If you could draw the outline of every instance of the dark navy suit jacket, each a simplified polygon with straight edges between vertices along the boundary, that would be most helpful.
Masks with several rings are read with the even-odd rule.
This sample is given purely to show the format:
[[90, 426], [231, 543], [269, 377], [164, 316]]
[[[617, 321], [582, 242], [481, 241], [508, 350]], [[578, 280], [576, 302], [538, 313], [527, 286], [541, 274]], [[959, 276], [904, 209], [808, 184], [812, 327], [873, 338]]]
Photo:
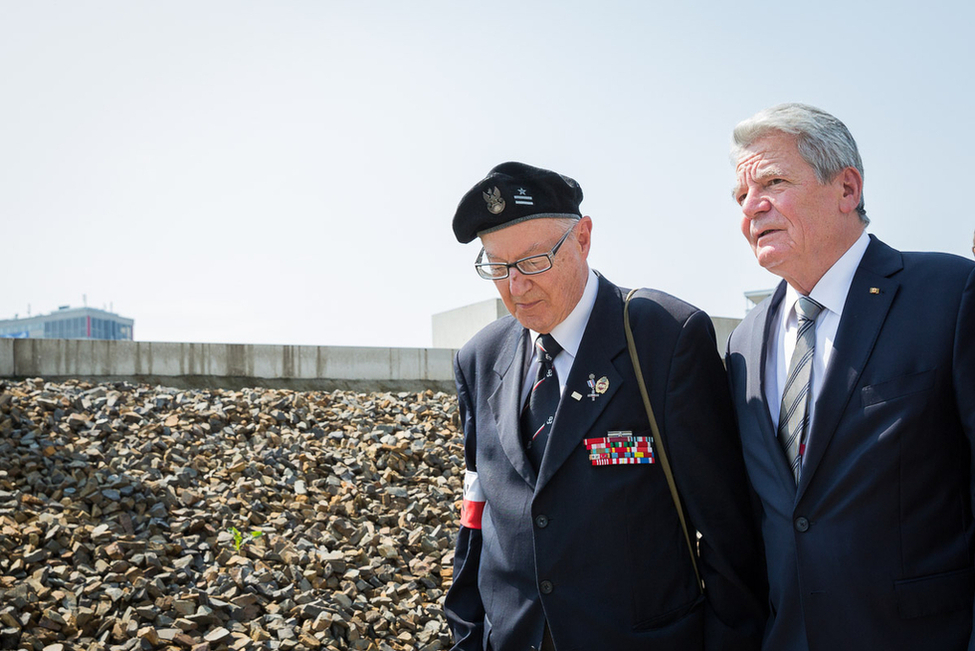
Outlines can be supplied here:
[[[631, 306], [631, 317], [652, 402], [691, 526], [701, 531], [700, 562], [708, 599], [701, 600], [680, 525], [660, 464], [593, 467], [583, 440], [620, 430], [649, 436], [649, 422], [639, 394], [623, 331], [623, 291], [601, 277], [595, 305], [568, 380], [537, 477], [523, 449], [519, 432], [520, 395], [529, 347], [527, 331], [509, 316], [482, 329], [456, 356], [455, 369], [468, 468], [477, 471], [486, 499], [481, 529], [461, 528], [456, 547], [454, 581], [444, 605], [459, 649], [527, 650], [540, 645], [546, 618], [558, 651], [758, 649], [764, 622], [763, 566], [724, 374], [708, 315], [666, 294], [644, 290]], [[589, 377], [609, 379], [606, 392], [591, 400]]]
[[975, 265], [957, 256], [898, 252], [873, 237], [853, 279], [815, 409], [798, 491], [778, 441], [765, 398], [766, 343], [786, 287], [783, 282], [771, 298], [751, 311], [729, 340], [727, 365], [748, 474], [760, 501], [769, 580], [771, 614], [764, 648], [770, 651], [954, 651], [972, 648], [973, 581], [972, 443], [975, 436]]

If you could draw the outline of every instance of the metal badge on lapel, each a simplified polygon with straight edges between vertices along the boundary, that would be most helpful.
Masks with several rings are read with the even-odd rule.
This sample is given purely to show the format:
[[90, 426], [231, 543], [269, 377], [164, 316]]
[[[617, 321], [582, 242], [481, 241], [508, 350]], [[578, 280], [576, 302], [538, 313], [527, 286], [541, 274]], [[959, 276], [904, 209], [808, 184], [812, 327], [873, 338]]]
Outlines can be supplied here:
[[586, 397], [588, 397], [593, 401], [608, 390], [609, 386], [609, 379], [605, 376], [602, 377], [597, 381], [594, 374], [590, 374], [587, 383], [591, 391]]
[[589, 455], [592, 466], [636, 464], [655, 464], [652, 436], [635, 436], [629, 431], [609, 431], [607, 437], [584, 439]]

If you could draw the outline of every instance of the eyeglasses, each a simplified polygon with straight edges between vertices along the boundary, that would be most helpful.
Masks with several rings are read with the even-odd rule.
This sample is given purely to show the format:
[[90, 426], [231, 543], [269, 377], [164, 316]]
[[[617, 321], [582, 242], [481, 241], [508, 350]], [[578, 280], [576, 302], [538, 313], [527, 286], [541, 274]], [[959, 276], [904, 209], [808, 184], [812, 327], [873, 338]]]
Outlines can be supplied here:
[[553, 264], [553, 258], [573, 229], [573, 224], [563, 235], [550, 252], [526, 257], [511, 263], [499, 263], [481, 262], [486, 252], [482, 246], [475, 263], [476, 272], [483, 278], [489, 280], [502, 280], [509, 277], [509, 271], [511, 267], [517, 268], [519, 272], [525, 275], [533, 275], [542, 273], [552, 268]]

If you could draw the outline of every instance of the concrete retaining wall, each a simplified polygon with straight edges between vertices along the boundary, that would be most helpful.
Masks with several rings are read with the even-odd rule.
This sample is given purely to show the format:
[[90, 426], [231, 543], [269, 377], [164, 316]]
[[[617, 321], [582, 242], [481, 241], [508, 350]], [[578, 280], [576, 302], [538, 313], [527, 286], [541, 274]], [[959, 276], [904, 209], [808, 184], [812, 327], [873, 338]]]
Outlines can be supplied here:
[[[237, 388], [256, 386], [302, 390], [415, 391], [428, 389], [454, 391], [452, 360], [455, 350], [448, 348], [325, 347], [239, 344], [218, 344], [46, 339], [0, 339], [0, 378], [20, 378], [40, 377], [53, 380], [71, 378], [97, 382], [122, 380], [188, 388]], [[727, 338], [740, 319], [713, 318], [719, 354], [723, 356]]]
[[260, 386], [306, 390], [348, 389], [366, 391], [453, 390], [452, 358], [454, 351], [449, 349], [427, 349], [178, 343], [37, 339], [0, 339], [0, 377], [17, 378], [40, 377], [48, 379], [75, 378], [91, 381], [112, 381], [125, 380], [192, 388], [206, 387], [233, 388]]

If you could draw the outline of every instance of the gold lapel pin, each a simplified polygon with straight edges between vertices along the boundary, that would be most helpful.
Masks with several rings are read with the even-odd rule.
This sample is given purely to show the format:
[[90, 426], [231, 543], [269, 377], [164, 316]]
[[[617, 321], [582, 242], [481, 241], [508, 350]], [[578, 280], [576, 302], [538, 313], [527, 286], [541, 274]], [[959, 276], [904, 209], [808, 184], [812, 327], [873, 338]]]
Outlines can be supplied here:
[[869, 290], [870, 294], [880, 294], [880, 288], [876, 287], [871, 287]]

